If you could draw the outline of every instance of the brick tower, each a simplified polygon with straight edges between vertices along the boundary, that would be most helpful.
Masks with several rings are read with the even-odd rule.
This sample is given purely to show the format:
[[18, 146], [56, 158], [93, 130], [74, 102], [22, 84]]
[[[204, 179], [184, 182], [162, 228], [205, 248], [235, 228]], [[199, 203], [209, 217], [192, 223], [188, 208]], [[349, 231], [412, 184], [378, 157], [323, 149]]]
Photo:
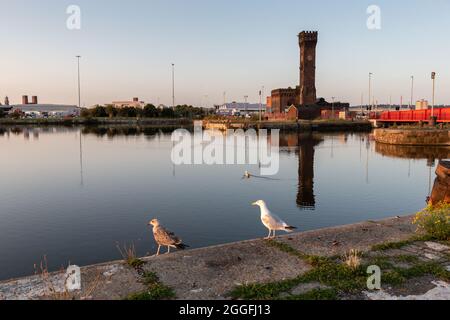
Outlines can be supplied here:
[[318, 32], [314, 31], [304, 31], [299, 34], [300, 56], [300, 80], [299, 105], [311, 105], [315, 104], [317, 99], [316, 92], [315, 80], [316, 70], [316, 48], [318, 40]]

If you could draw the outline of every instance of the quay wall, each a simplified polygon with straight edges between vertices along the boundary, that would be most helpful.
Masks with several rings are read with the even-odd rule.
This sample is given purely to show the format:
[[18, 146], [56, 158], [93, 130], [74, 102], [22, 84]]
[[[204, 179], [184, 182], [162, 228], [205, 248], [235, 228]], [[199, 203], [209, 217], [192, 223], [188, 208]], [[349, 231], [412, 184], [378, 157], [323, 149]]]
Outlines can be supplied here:
[[377, 142], [386, 144], [399, 145], [406, 145], [429, 146], [450, 146], [450, 130], [428, 129], [376, 129], [374, 132], [374, 137]]

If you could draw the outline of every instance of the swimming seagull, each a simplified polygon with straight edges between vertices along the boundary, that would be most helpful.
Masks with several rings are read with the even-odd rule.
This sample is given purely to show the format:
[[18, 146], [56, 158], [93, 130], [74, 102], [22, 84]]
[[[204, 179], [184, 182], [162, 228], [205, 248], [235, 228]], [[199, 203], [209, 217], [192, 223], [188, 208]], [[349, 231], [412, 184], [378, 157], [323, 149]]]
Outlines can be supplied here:
[[149, 224], [153, 226], [153, 232], [155, 240], [159, 247], [158, 246], [157, 257], [160, 253], [161, 246], [167, 246], [168, 250], [167, 254], [170, 253], [170, 248], [175, 248], [183, 250], [190, 246], [188, 246], [182, 243], [182, 240], [173, 233], [164, 228], [157, 219], [152, 219]]
[[276, 231], [282, 231], [291, 232], [297, 228], [289, 225], [282, 220], [277, 216], [271, 213], [266, 204], [262, 199], [253, 203], [252, 205], [260, 207], [261, 211], [261, 218], [262, 222], [269, 230], [269, 235], [266, 239], [270, 239], [273, 230], [273, 235], [272, 239], [276, 237]]
[[253, 176], [249, 173], [251, 172], [245, 171], [244, 176], [244, 178], [249, 179]]

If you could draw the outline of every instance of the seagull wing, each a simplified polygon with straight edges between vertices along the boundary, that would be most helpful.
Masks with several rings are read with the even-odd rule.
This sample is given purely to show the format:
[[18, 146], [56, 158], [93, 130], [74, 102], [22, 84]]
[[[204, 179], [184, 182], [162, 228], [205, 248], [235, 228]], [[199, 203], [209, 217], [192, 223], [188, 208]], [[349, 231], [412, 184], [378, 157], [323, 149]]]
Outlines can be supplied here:
[[278, 217], [271, 214], [267, 214], [262, 216], [262, 220], [264, 225], [268, 228], [272, 230], [276, 230], [282, 227], [284, 222], [281, 221]]
[[295, 228], [289, 225], [279, 217], [276, 215], [270, 212], [263, 216], [263, 223], [269, 228], [273, 230], [283, 230]]
[[156, 241], [159, 245], [168, 246], [173, 246], [181, 244], [181, 239], [177, 237], [174, 233], [162, 227], [155, 228], [154, 235]]

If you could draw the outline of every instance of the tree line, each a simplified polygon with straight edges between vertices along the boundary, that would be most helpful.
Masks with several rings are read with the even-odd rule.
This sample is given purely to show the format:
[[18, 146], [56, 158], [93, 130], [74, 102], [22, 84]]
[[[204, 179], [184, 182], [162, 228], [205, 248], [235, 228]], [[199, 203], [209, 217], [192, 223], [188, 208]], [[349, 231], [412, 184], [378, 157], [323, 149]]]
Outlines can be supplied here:
[[124, 107], [118, 108], [111, 105], [105, 106], [98, 106], [89, 109], [83, 108], [80, 115], [85, 118], [138, 118], [136, 117], [145, 118], [178, 118], [201, 119], [214, 111], [203, 108], [195, 107], [188, 105], [179, 105], [174, 108], [157, 108], [152, 104], [147, 104], [144, 108]]

